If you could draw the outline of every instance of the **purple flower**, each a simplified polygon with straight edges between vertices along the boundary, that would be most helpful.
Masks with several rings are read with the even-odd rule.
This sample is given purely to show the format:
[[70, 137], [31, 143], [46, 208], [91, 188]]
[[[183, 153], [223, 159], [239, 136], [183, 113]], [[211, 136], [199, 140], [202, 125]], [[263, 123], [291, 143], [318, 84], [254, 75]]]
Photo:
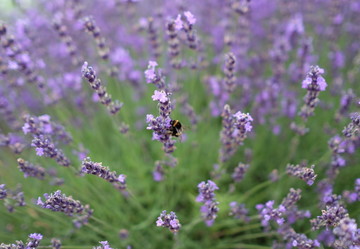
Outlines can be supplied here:
[[156, 224], [159, 227], [163, 227], [167, 228], [173, 233], [177, 233], [179, 230], [181, 226], [181, 225], [174, 211], [173, 213], [172, 210], [168, 215], [166, 210], [164, 210], [157, 219]]
[[24, 177], [26, 178], [30, 176], [30, 177], [34, 177], [40, 179], [40, 180], [44, 179], [45, 175], [45, 170], [44, 168], [37, 165], [34, 165], [29, 162], [28, 162], [21, 158], [20, 158], [18, 159], [17, 160], [18, 164], [18, 168], [24, 173]]
[[108, 241], [100, 241], [99, 243], [102, 245], [100, 246], [93, 247], [93, 249], [112, 249], [110, 246]]
[[324, 73], [324, 69], [323, 69], [318, 66], [312, 66], [304, 81], [302, 83], [302, 88], [314, 91], [325, 91], [327, 84], [325, 80], [321, 75]]
[[[305, 123], [309, 117], [313, 115], [314, 115], [314, 111], [319, 101], [318, 97], [320, 91], [324, 91], [325, 90], [327, 85], [324, 78], [320, 75], [324, 73], [324, 70], [322, 69], [318, 66], [311, 66], [309, 71], [306, 77], [302, 83], [302, 88], [307, 89], [307, 93], [305, 97], [304, 98], [305, 103], [301, 108], [299, 114], [303, 119]], [[296, 126], [296, 124], [294, 127], [295, 131]]]
[[184, 12], [184, 16], [185, 16], [187, 20], [190, 25], [194, 25], [196, 23], [196, 19], [193, 14], [189, 11], [185, 11], [187, 12]]
[[234, 54], [232, 53], [228, 53], [227, 55], [226, 53], [226, 58], [224, 70], [225, 78], [224, 80], [225, 86], [226, 91], [229, 93], [233, 92], [236, 86], [235, 68], [236, 64], [236, 58]]
[[317, 176], [315, 173], [313, 169], [316, 166], [314, 165], [313, 165], [309, 168], [306, 167], [302, 165], [294, 165], [288, 164], [286, 168], [287, 174], [297, 177], [302, 180], [306, 182], [307, 184], [311, 186], [314, 182]]
[[55, 238], [53, 238], [52, 237], [51, 242], [52, 249], [61, 249], [61, 245], [62, 245], [60, 240]]
[[156, 79], [155, 68], [157, 66], [158, 66], [157, 62], [153, 61], [149, 61], [148, 68], [144, 73], [145, 75], [145, 77], [147, 81], [147, 83], [151, 83]]
[[27, 241], [26, 249], [34, 249], [38, 247], [43, 237], [41, 234], [33, 233], [28, 236], [29, 238], [28, 243]]
[[42, 201], [41, 197], [39, 197], [36, 204], [42, 208], [49, 209], [55, 212], [61, 212], [69, 216], [74, 217], [73, 224], [74, 222], [75, 227], [81, 227], [82, 225], [87, 223], [89, 218], [94, 211], [90, 209], [89, 205], [82, 205], [79, 200], [75, 200], [70, 196], [68, 197], [59, 190], [57, 191], [51, 194], [44, 194], [45, 202]]
[[247, 223], [250, 221], [250, 217], [248, 215], [248, 210], [245, 206], [245, 204], [241, 204], [236, 202], [232, 202], [228, 205], [230, 206], [230, 211], [229, 215], [232, 216], [234, 216], [234, 218], [242, 220]]
[[175, 21], [175, 29], [179, 31], [180, 30], [183, 28], [183, 23], [181, 19], [181, 15], [179, 14], [175, 20], [174, 23]]
[[333, 234], [337, 237], [334, 243], [336, 249], [337, 248], [342, 248], [357, 249], [360, 244], [360, 231], [357, 227], [356, 221], [353, 219], [348, 218], [350, 217], [346, 217], [342, 219], [341, 219], [338, 224], [333, 230]]
[[206, 184], [204, 181], [198, 184], [198, 188], [199, 194], [196, 199], [197, 202], [201, 202], [204, 204], [200, 209], [201, 212], [206, 224], [210, 227], [212, 225], [216, 217], [219, 210], [218, 206], [219, 202], [216, 202], [215, 197], [214, 191], [219, 189], [217, 185], [212, 181], [208, 180]]
[[158, 101], [162, 103], [164, 103], [168, 101], [170, 99], [167, 96], [166, 92], [165, 91], [161, 91], [155, 90], [153, 95], [152, 96], [153, 101]]
[[0, 184], [0, 200], [5, 199], [7, 196], [7, 191], [5, 187], [7, 185], [3, 184]]
[[310, 220], [311, 224], [313, 230], [317, 230], [321, 227], [325, 227], [328, 229], [329, 227], [333, 227], [337, 226], [342, 219], [348, 217], [348, 212], [342, 204], [340, 200], [340, 197], [332, 196], [332, 198], [328, 198], [326, 205], [326, 209], [322, 210], [322, 214], [321, 216], [317, 216], [317, 218]]
[[229, 106], [230, 105], [225, 105], [222, 114], [222, 125], [223, 127], [220, 134], [220, 138], [222, 145], [220, 149], [220, 157], [222, 162], [227, 161], [237, 150], [239, 145], [241, 145], [246, 138], [248, 132], [252, 131], [252, 124], [253, 120], [251, 116], [247, 114], [240, 112], [240, 111], [234, 114], [233, 115]]
[[263, 227], [268, 227], [269, 225], [269, 221], [274, 220], [279, 225], [283, 224], [285, 220], [284, 220], [283, 216], [285, 211], [286, 211], [285, 207], [283, 205], [279, 205], [279, 207], [277, 208], [273, 208], [275, 200], [271, 200], [263, 204], [257, 204], [256, 207], [260, 215], [261, 219], [261, 223]]
[[93, 162], [89, 157], [86, 157], [82, 162], [81, 173], [96, 175], [101, 178], [113, 184], [114, 187], [122, 191], [126, 189], [126, 176], [122, 174], [118, 175], [115, 171], [110, 171], [109, 167], [102, 166], [102, 163]]
[[83, 78], [87, 79], [88, 82], [91, 87], [97, 94], [100, 100], [101, 104], [105, 105], [110, 113], [114, 116], [122, 107], [123, 105], [124, 104], [118, 101], [113, 101], [110, 94], [107, 91], [106, 87], [102, 84], [101, 80], [97, 77], [96, 71], [92, 68], [94, 67], [89, 66], [87, 62], [84, 62], [84, 63], [81, 69], [82, 75]]
[[249, 164], [247, 164], [239, 163], [237, 167], [235, 168], [233, 173], [232, 176], [233, 180], [236, 182], [240, 182], [243, 178], [249, 167]]

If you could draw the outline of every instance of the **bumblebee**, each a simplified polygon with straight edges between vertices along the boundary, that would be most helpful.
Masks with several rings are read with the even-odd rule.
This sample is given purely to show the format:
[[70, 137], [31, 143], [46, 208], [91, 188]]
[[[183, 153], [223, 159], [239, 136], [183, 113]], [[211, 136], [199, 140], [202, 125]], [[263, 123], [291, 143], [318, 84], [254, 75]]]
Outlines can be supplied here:
[[169, 129], [169, 133], [172, 135], [170, 136], [178, 137], [182, 135], [183, 127], [181, 123], [180, 124], [179, 120], [171, 120], [170, 123], [171, 127]]

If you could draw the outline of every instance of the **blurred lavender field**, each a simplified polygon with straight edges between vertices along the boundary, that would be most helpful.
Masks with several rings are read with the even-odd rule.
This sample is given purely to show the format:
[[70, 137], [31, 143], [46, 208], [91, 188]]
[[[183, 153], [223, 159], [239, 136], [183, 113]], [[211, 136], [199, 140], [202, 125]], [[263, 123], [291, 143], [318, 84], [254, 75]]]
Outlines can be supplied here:
[[360, 110], [359, 86], [360, 74], [360, 0], [318, 0], [256, 0], [158, 1], [135, 0], [67, 0], [9, 1], [1, 0], [0, 7], [0, 201], [0, 248], [8, 249], [37, 248], [94, 248], [99, 249], [122, 248], [241, 248], [245, 249], [286, 248], [315, 248], [360, 249], [360, 230], [357, 226], [360, 216]]

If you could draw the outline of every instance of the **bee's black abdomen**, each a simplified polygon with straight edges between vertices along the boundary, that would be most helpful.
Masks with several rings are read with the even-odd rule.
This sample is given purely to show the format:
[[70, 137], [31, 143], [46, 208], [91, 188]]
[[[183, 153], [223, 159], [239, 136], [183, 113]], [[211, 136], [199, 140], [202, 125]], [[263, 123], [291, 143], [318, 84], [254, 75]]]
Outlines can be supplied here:
[[180, 120], [171, 120], [170, 123], [171, 126], [169, 130], [170, 130], [172, 136], [179, 137], [181, 135], [182, 129], [182, 124], [178, 121]]

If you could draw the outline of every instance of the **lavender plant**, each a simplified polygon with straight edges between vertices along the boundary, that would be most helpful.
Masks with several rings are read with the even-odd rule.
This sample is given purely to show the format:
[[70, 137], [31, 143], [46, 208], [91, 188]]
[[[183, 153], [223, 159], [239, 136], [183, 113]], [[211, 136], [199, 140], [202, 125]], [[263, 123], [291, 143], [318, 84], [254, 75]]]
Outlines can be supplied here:
[[336, 0], [270, 1], [259, 0], [195, 1], [82, 0], [24, 1], [0, 0], [0, 203], [0, 248], [175, 248], [256, 248], [317, 248], [354, 249], [360, 247], [359, 231], [360, 189], [359, 152], [360, 140], [359, 89], [360, 41], [360, 4], [355, 0], [344, 2]]

